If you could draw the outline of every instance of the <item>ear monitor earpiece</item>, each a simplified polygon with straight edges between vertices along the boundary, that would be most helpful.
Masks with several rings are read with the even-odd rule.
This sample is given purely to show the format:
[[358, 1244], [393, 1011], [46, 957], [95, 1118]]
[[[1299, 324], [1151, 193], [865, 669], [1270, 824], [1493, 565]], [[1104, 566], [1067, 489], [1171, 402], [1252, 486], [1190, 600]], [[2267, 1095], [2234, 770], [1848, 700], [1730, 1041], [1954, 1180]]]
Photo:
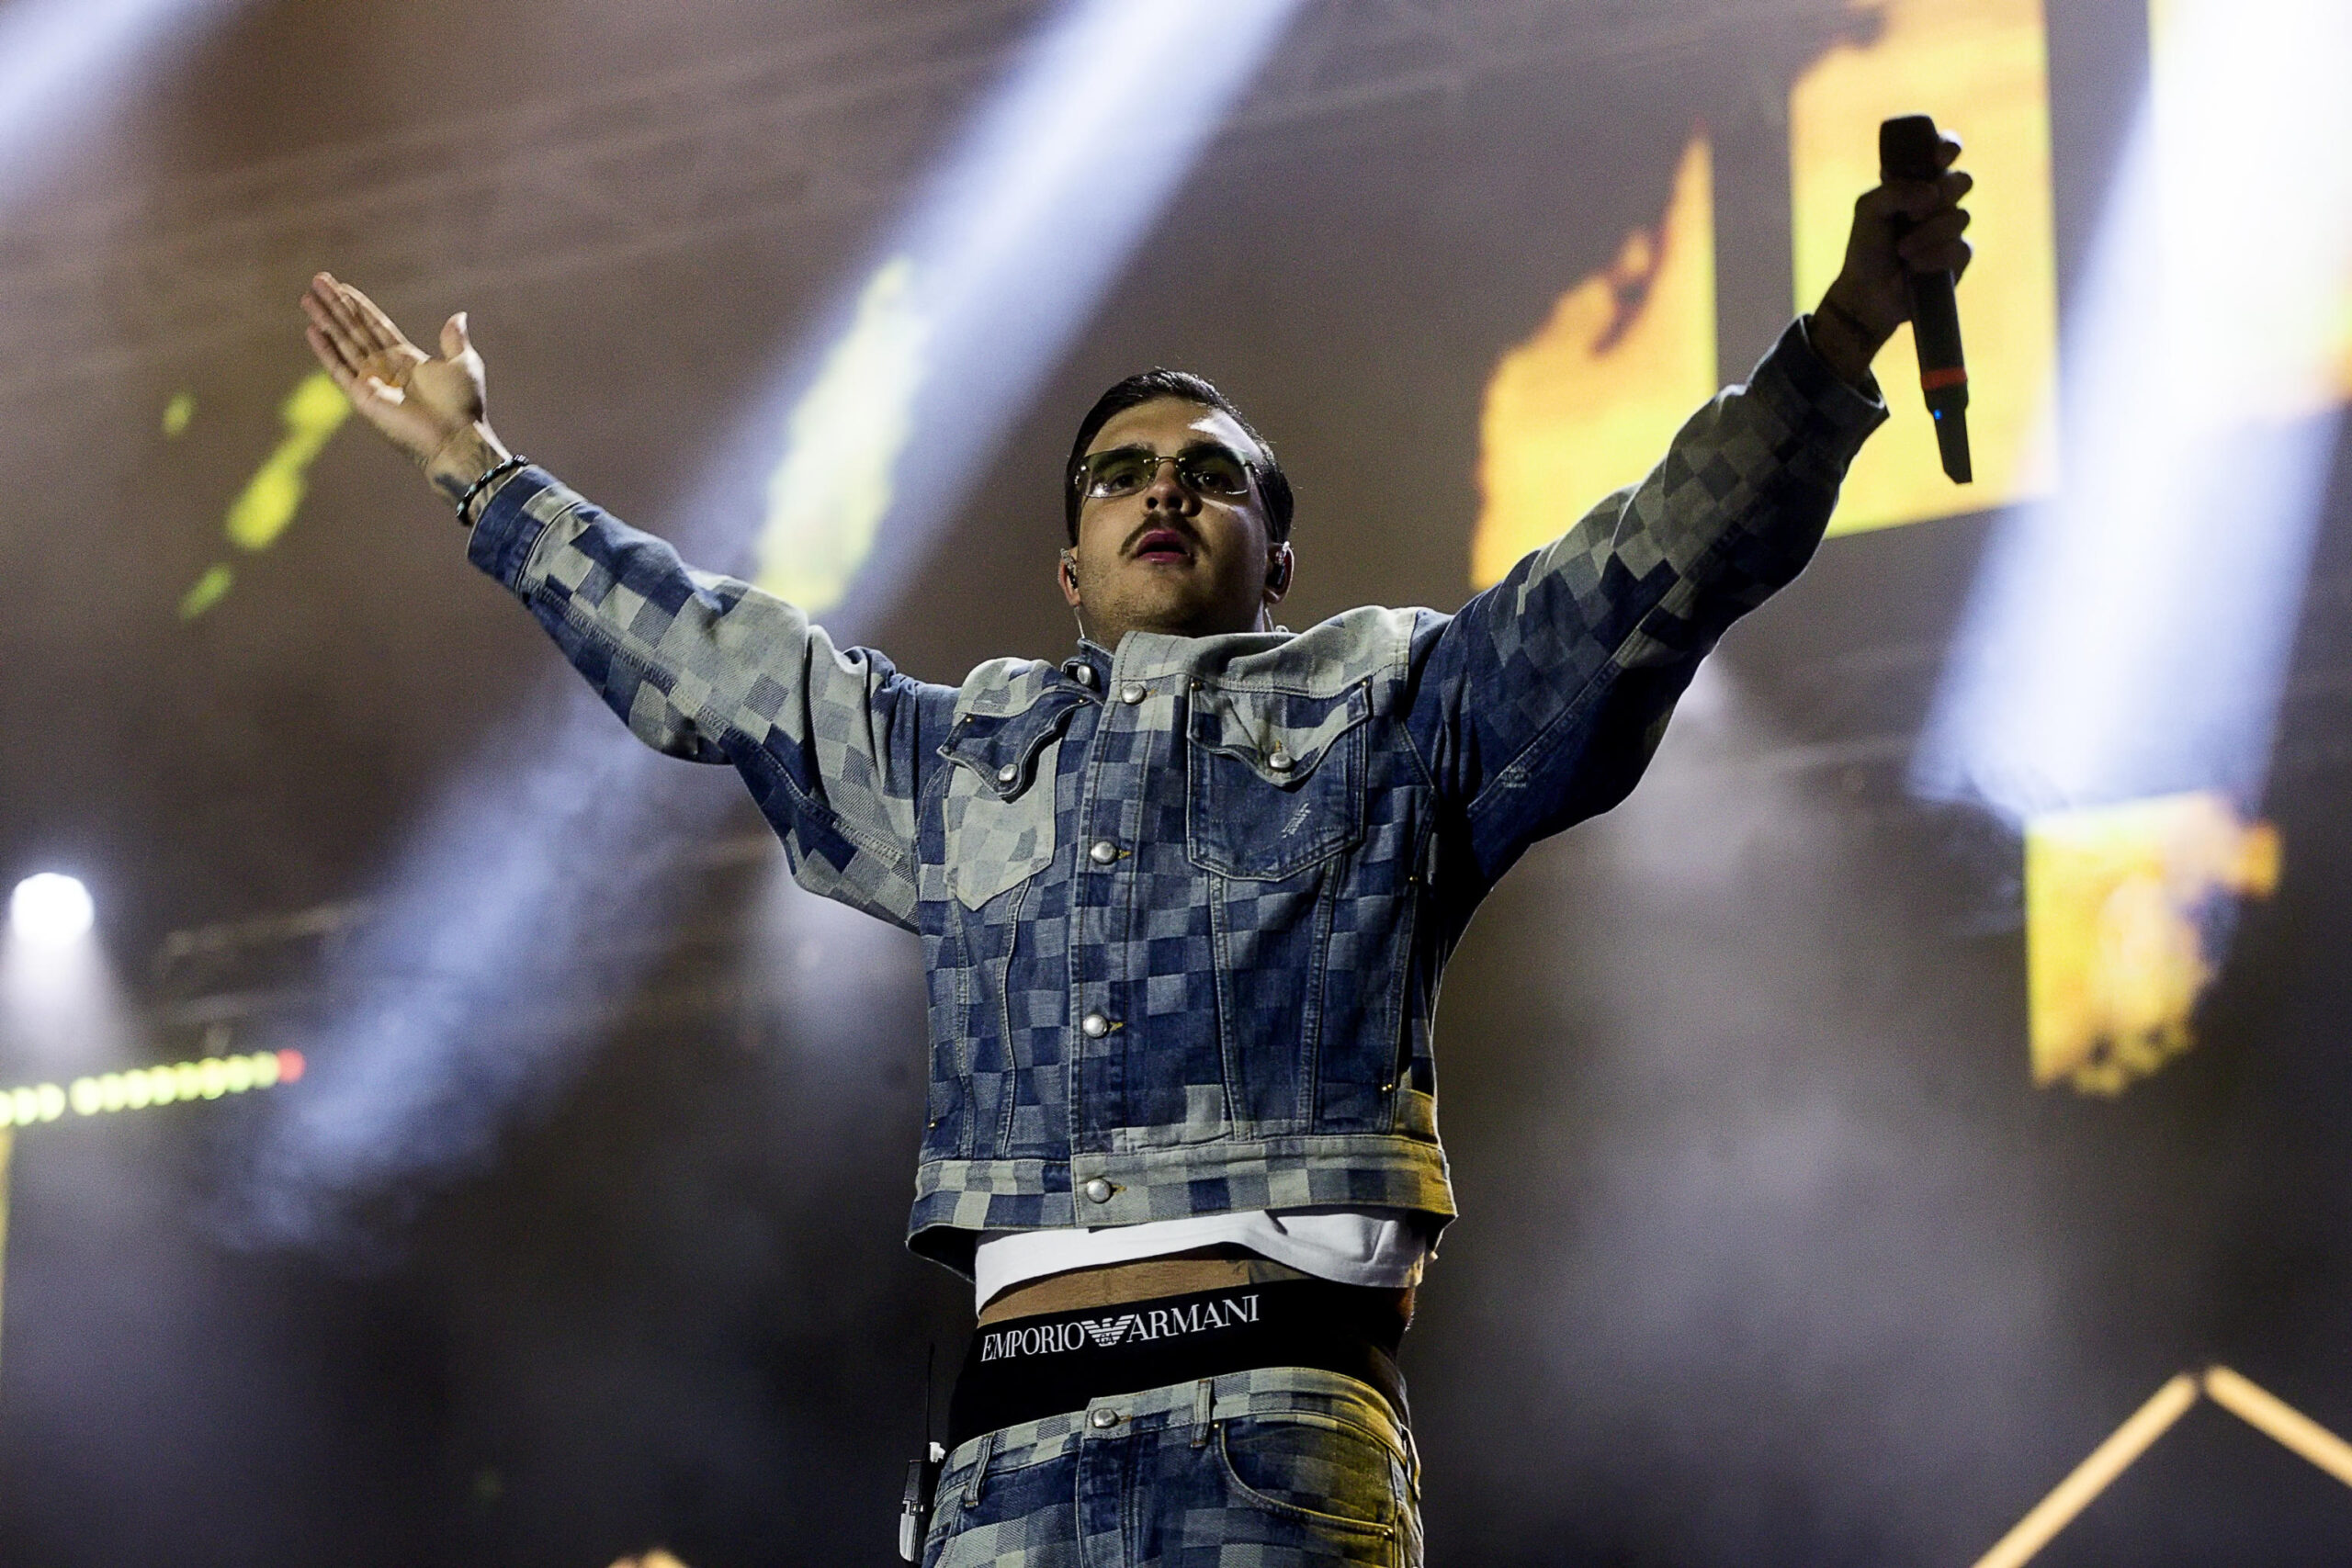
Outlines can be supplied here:
[[1073, 550], [1064, 549], [1059, 552], [1059, 569], [1061, 577], [1070, 599], [1070, 607], [1081, 641], [1090, 636], [1084, 621], [1082, 605], [1078, 599], [1077, 563]]
[[1267, 580], [1268, 590], [1278, 594], [1287, 592], [1295, 564], [1295, 557], [1285, 548], [1279, 552], [1270, 565]]

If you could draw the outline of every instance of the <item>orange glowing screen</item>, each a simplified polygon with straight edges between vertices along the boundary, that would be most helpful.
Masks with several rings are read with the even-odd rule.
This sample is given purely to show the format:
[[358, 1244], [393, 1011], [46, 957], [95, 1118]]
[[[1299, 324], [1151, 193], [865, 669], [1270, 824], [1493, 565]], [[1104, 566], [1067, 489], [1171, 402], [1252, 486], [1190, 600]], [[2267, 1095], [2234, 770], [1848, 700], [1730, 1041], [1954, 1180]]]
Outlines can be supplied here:
[[1636, 480], [1657, 461], [1675, 431], [1717, 388], [1711, 152], [1704, 136], [1693, 136], [1680, 160], [1667, 209], [1657, 223], [1627, 234], [1612, 265], [1571, 287], [1532, 336], [1502, 355], [1487, 389], [1481, 420], [1480, 513], [1473, 542], [1472, 581], [1481, 588], [1499, 579], [1521, 557], [1559, 536], [1585, 507], [1619, 486]]
[[[2045, 42], [2040, 0], [1888, 0], [1867, 9], [1877, 22], [1868, 39], [1826, 52], [1792, 87], [1789, 116], [1795, 310], [1810, 308], [1840, 266], [1855, 197], [1877, 181], [1877, 125], [1893, 115], [1925, 111], [1962, 135], [1979, 186], [1970, 203], [1978, 254], [1961, 293], [1972, 378], [1971, 422], [1977, 482], [1960, 488], [1942, 477], [1906, 328], [1877, 365], [1895, 413], [1858, 458], [1829, 530], [1833, 536], [1996, 507], [2048, 490], [2050, 478], [2041, 439], [2056, 360], [2056, 300]], [[1502, 355], [1485, 392], [1478, 478], [1483, 503], [1473, 543], [1473, 585], [1491, 584], [1524, 553], [1555, 538], [1586, 505], [1647, 471], [1681, 422], [1717, 389], [1712, 171], [1709, 141], [1698, 133], [1685, 150], [1668, 206], [1657, 223], [1630, 233], [1611, 266], [1573, 284], [1530, 337]]]
[[1941, 473], [1907, 326], [1883, 352], [1875, 365], [1894, 417], [1867, 445], [1853, 467], [1829, 530], [1833, 536], [1992, 508], [2048, 491], [2050, 480], [2036, 435], [2048, 408], [2056, 356], [2056, 301], [2045, 39], [2040, 0], [1892, 0], [1871, 10], [1881, 24], [1871, 42], [1832, 50], [1802, 76], [1790, 95], [1790, 120], [1795, 309], [1810, 309], [1839, 270], [1857, 196], [1877, 182], [1877, 125], [1894, 115], [1924, 111], [1962, 137], [1977, 187], [1968, 201], [1976, 254], [1959, 294], [1971, 379], [1970, 425], [1976, 482], [1956, 487]]
[[2038, 1086], [2065, 1080], [2085, 1092], [2113, 1095], [2190, 1045], [2193, 1009], [2218, 972], [2217, 915], [2230, 899], [2267, 897], [2278, 884], [2281, 855], [2279, 835], [2267, 824], [2243, 822], [2222, 795], [2200, 792], [2050, 814], [2028, 823], [2025, 848], [2028, 983], [2032, 1076]]

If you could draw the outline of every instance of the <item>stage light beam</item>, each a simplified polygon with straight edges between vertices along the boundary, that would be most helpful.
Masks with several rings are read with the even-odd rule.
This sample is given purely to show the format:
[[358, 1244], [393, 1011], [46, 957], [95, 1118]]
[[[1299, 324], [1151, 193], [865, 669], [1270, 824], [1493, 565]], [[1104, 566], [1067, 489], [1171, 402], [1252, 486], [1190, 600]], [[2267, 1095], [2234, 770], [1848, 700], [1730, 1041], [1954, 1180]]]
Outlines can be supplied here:
[[755, 442], [783, 424], [788, 439], [768, 485], [769, 507], [757, 547], [757, 581], [815, 614], [877, 603], [894, 585], [883, 563], [907, 561], [957, 511], [972, 481], [1111, 285], [1287, 25], [1298, 0], [1076, 0], [1041, 30], [920, 188], [827, 339], [787, 355], [782, 385], [803, 385], [784, 416], [754, 416]]
[[[779, 586], [835, 604], [827, 624], [840, 634], [887, 598], [893, 568], [919, 559], [1133, 251], [1295, 9], [1298, 0], [1079, 0], [1054, 12], [943, 156], [817, 333], [786, 353], [751, 404], [727, 460], [659, 526], [691, 558], [727, 567], [756, 556]], [[525, 761], [488, 761], [454, 779], [372, 923], [331, 976], [330, 989], [364, 999], [333, 1012], [322, 1025], [312, 1091], [279, 1110], [259, 1141], [234, 1226], [244, 1236], [367, 1252], [379, 1240], [350, 1223], [356, 1198], [419, 1186], [492, 1156], [496, 1130], [526, 1095], [557, 1092], [595, 1036], [594, 1000], [628, 982], [619, 964], [583, 976], [578, 955], [612, 921], [656, 923], [672, 883], [654, 846], [717, 829], [718, 792], [684, 784], [574, 687], [572, 716]], [[533, 975], [557, 1021], [518, 1032], [511, 1023], [517, 975]], [[755, 550], [750, 513], [763, 495], [771, 507], [769, 538]]]
[[27, 193], [50, 169], [53, 155], [149, 75], [166, 49], [185, 39], [204, 17], [233, 9], [239, 0], [17, 0], [0, 9], [0, 209]]
[[2267, 893], [2278, 852], [2256, 821], [2342, 409], [2346, 286], [2352, 278], [2352, 104], [2337, 79], [2352, 50], [2352, 15], [2339, 0], [2167, 0], [2154, 18], [2152, 81], [2071, 312], [2056, 413], [2062, 490], [2003, 517], [1992, 537], [1912, 768], [1920, 795], [1982, 804], [2025, 837], [2036, 1078], [2111, 1094], [2188, 1044], [2196, 999], [2219, 974], [2237, 899]]
[[1929, 797], [1977, 800], [2016, 825], [2038, 815], [2187, 792], [2218, 789], [2249, 816], [2258, 805], [2339, 414], [2345, 289], [2352, 272], [2352, 105], [2338, 78], [2352, 51], [2352, 12], [2338, 0], [2171, 0], [2158, 31], [2153, 83], [2070, 313], [2057, 413], [2062, 491], [2005, 517], [1992, 539], [1914, 768], [1914, 785]]

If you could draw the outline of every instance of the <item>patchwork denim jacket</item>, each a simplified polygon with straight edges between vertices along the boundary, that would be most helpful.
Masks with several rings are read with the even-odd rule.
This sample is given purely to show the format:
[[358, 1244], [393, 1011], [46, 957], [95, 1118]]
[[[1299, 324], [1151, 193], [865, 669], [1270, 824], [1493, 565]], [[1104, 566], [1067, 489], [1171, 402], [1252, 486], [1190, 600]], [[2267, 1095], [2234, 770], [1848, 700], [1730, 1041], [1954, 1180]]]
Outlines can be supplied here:
[[664, 752], [737, 768], [779, 835], [802, 885], [922, 934], [928, 970], [931, 1081], [909, 1245], [966, 1273], [980, 1230], [1112, 1224], [1274, 1206], [1383, 1206], [1419, 1212], [1433, 1231], [1455, 1212], [1437, 1129], [1430, 1025], [1442, 968], [1481, 897], [1533, 841], [1617, 803], [1638, 778], [1697, 662], [1733, 620], [1794, 576], [1819, 540], [1850, 457], [1885, 412], [1815, 357], [1797, 322], [1753, 374], [1698, 411], [1644, 481], [1613, 494], [1453, 616], [1424, 609], [1358, 608], [1304, 631], [1190, 637], [1136, 633], [1059, 662], [996, 660], [952, 687], [910, 680], [873, 650], [838, 647], [799, 610], [741, 581], [690, 570], [673, 551], [530, 468], [496, 492], [472, 535], [471, 558], [512, 589], [639, 739]]

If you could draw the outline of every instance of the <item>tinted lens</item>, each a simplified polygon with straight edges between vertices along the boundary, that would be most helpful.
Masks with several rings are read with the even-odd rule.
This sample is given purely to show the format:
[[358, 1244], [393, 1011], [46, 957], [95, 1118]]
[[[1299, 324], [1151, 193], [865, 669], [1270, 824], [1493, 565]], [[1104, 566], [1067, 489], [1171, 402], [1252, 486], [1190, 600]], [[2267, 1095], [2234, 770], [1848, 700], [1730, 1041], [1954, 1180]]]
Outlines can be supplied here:
[[1238, 456], [1224, 446], [1203, 446], [1190, 449], [1181, 457], [1179, 468], [1185, 483], [1196, 492], [1234, 498], [1248, 493], [1247, 468]]
[[1130, 494], [1149, 485], [1159, 461], [1148, 450], [1138, 446], [1120, 448], [1090, 456], [1086, 460], [1087, 479], [1086, 490], [1089, 496], [1104, 497]]

